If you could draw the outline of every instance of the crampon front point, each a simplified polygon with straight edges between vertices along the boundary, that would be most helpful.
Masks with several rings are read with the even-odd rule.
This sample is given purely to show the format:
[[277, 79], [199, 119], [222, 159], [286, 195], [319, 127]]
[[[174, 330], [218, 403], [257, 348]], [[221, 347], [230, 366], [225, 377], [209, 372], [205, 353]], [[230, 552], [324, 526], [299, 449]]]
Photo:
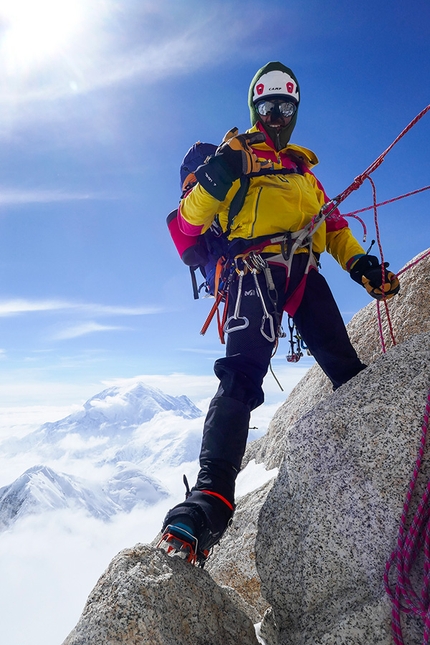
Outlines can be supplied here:
[[165, 529], [157, 547], [162, 549], [169, 555], [179, 557], [194, 565], [203, 566], [210, 552], [205, 550], [199, 552], [197, 538], [183, 528], [173, 525], [168, 525]]

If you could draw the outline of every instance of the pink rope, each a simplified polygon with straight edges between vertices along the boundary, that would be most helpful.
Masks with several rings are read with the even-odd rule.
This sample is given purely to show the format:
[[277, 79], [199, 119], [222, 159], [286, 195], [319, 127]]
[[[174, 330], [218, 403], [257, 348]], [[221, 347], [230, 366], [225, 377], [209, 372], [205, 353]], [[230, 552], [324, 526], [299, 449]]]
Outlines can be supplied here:
[[[367, 229], [364, 221], [354, 213], [350, 213], [348, 214], [343, 214], [343, 217], [347, 217], [356, 219], [360, 222], [363, 228], [363, 243], [366, 242], [367, 236]], [[372, 207], [369, 208], [373, 208], [373, 205]]]
[[402, 269], [397, 273], [397, 276], [399, 276], [409, 269], [411, 268], [430, 255], [430, 250], [428, 250], [421, 256]]
[[[408, 531], [406, 527], [406, 523], [412, 496], [417, 480], [425, 450], [430, 410], [430, 390], [429, 388], [422, 427], [421, 440], [413, 475], [409, 485], [402, 513], [396, 548], [387, 561], [384, 578], [385, 588], [392, 601], [392, 628], [395, 645], [404, 645], [400, 617], [401, 611], [420, 615], [424, 622], [423, 645], [428, 645], [430, 637], [430, 608], [429, 604], [430, 588], [430, 480]], [[383, 153], [339, 195], [328, 203], [319, 215], [327, 216], [355, 190], [361, 186], [366, 178], [372, 185], [375, 226], [381, 258], [383, 283], [385, 275], [384, 261], [377, 216], [376, 188], [369, 175], [384, 161], [385, 157], [394, 146], [430, 109], [428, 104], [406, 127]], [[424, 545], [424, 575], [420, 599], [412, 586], [409, 575], [420, 550]], [[393, 564], [396, 564], [397, 578], [394, 591], [390, 587], [389, 574]], [[378, 320], [383, 351], [386, 351], [382, 331], [382, 324], [378, 302]], [[399, 274], [410, 268], [429, 255], [429, 251], [402, 270]], [[386, 299], [384, 299], [385, 306], [393, 341], [395, 343]], [[311, 228], [315, 225], [318, 215], [312, 219]]]
[[[421, 438], [413, 475], [408, 487], [401, 517], [396, 549], [392, 553], [386, 564], [384, 578], [385, 589], [392, 601], [392, 625], [393, 637], [395, 645], [404, 645], [401, 622], [401, 612], [414, 614], [421, 617], [424, 623], [423, 640], [423, 645], [428, 645], [430, 634], [430, 606], [429, 602], [430, 590], [430, 480], [428, 484], [408, 530], [406, 526], [411, 500], [420, 470], [425, 451], [430, 411], [430, 390], [429, 388], [421, 433]], [[420, 595], [414, 590], [410, 578], [411, 569], [417, 558], [422, 547], [424, 547], [424, 571]], [[397, 576], [393, 590], [389, 580], [390, 571], [394, 565]]]

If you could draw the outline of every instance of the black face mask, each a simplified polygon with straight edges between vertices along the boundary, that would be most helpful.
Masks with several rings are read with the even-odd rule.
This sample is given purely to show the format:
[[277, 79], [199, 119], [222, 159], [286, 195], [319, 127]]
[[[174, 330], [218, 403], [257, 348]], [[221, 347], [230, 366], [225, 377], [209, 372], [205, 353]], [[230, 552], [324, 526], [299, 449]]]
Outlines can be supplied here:
[[285, 116], [280, 109], [279, 104], [275, 101], [273, 101], [271, 110], [266, 114], [270, 121], [266, 122], [263, 122], [263, 118], [256, 107], [255, 111], [257, 118], [272, 141], [277, 151], [281, 150], [287, 145], [296, 120], [297, 107], [294, 111], [289, 123], [285, 124]]
[[283, 118], [284, 118], [281, 112], [280, 111], [278, 106], [274, 106], [276, 107], [269, 113], [269, 125], [280, 123], [281, 125], [283, 122]]

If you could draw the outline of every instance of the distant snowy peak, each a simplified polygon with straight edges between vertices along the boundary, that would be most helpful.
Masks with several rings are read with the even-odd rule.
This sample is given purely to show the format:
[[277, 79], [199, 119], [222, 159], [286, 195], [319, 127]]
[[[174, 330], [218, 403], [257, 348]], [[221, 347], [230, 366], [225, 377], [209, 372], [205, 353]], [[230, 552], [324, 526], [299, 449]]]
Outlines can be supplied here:
[[46, 435], [74, 432], [81, 434], [93, 434], [96, 430], [98, 435], [110, 435], [134, 429], [143, 423], [150, 421], [158, 413], [168, 411], [189, 419], [196, 418], [203, 414], [185, 395], [176, 397], [165, 394], [160, 390], [140, 382], [131, 386], [116, 386], [109, 388], [94, 396], [85, 403], [82, 410], [72, 414], [57, 422], [44, 424], [38, 431]]
[[38, 465], [27, 470], [10, 485], [0, 489], [0, 530], [8, 527], [17, 520], [26, 516], [64, 508], [83, 510], [95, 518], [106, 520], [120, 512], [129, 512], [138, 504], [153, 504], [167, 496], [167, 492], [158, 481], [147, 476], [133, 465], [123, 463], [118, 465], [113, 477], [103, 484], [87, 481], [62, 473], [58, 473], [49, 467]]

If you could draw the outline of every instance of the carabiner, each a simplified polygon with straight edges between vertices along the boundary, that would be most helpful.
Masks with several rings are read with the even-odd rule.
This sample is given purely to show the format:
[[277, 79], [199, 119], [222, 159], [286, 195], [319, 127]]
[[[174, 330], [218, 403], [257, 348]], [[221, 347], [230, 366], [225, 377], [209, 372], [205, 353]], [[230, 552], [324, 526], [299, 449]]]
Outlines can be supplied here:
[[[239, 315], [242, 296], [242, 286], [243, 278], [245, 273], [244, 270], [240, 270], [236, 269], [239, 276], [238, 290], [237, 295], [235, 307], [234, 311], [233, 316], [228, 317], [225, 323], [223, 330], [225, 334], [231, 333], [245, 329], [249, 326], [249, 318]], [[240, 324], [235, 325], [233, 321], [244, 321]], [[229, 326], [232, 324], [234, 326]]]

